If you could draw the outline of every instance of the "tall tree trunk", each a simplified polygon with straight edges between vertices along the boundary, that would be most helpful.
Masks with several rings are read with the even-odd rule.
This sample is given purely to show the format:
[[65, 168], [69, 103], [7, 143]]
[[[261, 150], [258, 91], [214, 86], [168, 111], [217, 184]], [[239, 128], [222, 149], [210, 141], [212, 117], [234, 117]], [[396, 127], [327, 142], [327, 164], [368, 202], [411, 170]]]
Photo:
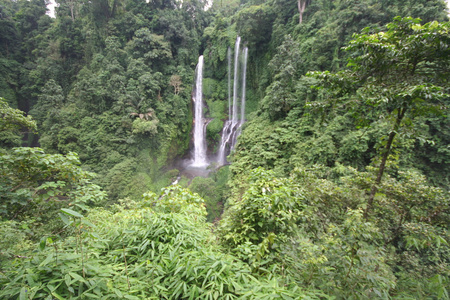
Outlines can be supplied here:
[[75, 2], [77, 1], [73, 0], [71, 0], [67, 2], [70, 10], [71, 15], [71, 19], [73, 23], [75, 19], [75, 7], [76, 3]]
[[298, 3], [299, 19], [299, 24], [302, 24], [303, 14], [306, 8], [307, 0], [296, 0], [298, 1], [297, 5]]
[[70, 6], [71, 15], [71, 19], [73, 23], [74, 21], [74, 6], [72, 3]]
[[364, 213], [364, 217], [367, 218], [369, 213], [372, 208], [374, 198], [378, 190], [378, 187], [381, 181], [386, 165], [387, 160], [390, 153], [393, 142], [407, 109], [405, 106], [398, 111], [396, 121], [393, 128], [389, 135], [388, 140], [382, 155], [382, 159], [379, 167], [377, 177], [373, 186], [372, 186], [366, 209]]

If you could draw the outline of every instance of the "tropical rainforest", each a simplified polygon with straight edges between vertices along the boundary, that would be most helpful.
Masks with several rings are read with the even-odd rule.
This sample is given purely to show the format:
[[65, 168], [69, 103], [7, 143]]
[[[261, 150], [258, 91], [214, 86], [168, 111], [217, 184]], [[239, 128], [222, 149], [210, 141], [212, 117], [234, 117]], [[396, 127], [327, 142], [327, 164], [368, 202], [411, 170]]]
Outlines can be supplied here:
[[[56, 0], [55, 18], [47, 15], [47, 0], [0, 0], [0, 299], [450, 299], [450, 26], [446, 2], [440, 0]], [[204, 56], [203, 95], [209, 121], [206, 130], [208, 153], [217, 153], [223, 126], [228, 116], [229, 82], [229, 49], [233, 49], [238, 35], [248, 49], [245, 122], [226, 166], [210, 165], [208, 177], [188, 177], [176, 163], [188, 157], [192, 144], [193, 114], [192, 98], [195, 69], [200, 55]]]

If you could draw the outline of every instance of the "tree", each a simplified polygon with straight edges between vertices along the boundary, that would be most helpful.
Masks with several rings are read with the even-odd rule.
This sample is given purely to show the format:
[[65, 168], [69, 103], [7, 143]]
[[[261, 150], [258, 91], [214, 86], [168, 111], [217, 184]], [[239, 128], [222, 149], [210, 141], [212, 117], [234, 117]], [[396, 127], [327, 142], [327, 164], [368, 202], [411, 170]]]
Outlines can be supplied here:
[[207, 213], [207, 221], [212, 222], [216, 221], [219, 219], [223, 209], [222, 201], [221, 203], [220, 200], [221, 195], [217, 188], [216, 184], [212, 178], [195, 177], [189, 186], [189, 188], [192, 192], [197, 193], [205, 200], [206, 209]]
[[[321, 79], [321, 86], [333, 91], [332, 96], [332, 102], [336, 101], [354, 110], [356, 114], [368, 124], [381, 118], [390, 122], [391, 131], [386, 134], [386, 140], [382, 142], [383, 148], [380, 152], [380, 160], [375, 181], [371, 189], [365, 213], [366, 218], [372, 206], [396, 137], [401, 127], [406, 126], [412, 127], [418, 116], [429, 115], [441, 115], [446, 108], [444, 99], [449, 97], [448, 83], [450, 72], [450, 65], [449, 61], [450, 53], [450, 23], [431, 22], [420, 26], [420, 19], [396, 17], [393, 22], [387, 25], [387, 32], [381, 32], [370, 34], [370, 29], [366, 28], [362, 34], [355, 35], [346, 50], [353, 53], [348, 62], [347, 69], [336, 73], [324, 72], [313, 72], [308, 75]], [[366, 116], [370, 115], [374, 116], [371, 121]]]
[[[50, 212], [56, 207], [63, 205], [67, 199], [71, 204], [82, 208], [86, 204], [103, 200], [105, 196], [98, 186], [89, 182], [95, 175], [81, 169], [77, 154], [71, 152], [64, 156], [60, 154], [47, 154], [40, 148], [17, 147], [9, 150], [0, 149], [0, 216], [10, 219], [22, 219], [30, 214], [37, 217]], [[0, 145], [3, 147], [4, 137], [18, 135], [18, 130], [24, 128], [36, 130], [36, 122], [29, 116], [25, 117], [22, 111], [9, 107], [5, 100], [0, 97]]]
[[247, 179], [249, 186], [241, 198], [234, 202], [229, 202], [229, 207], [219, 226], [219, 231], [223, 244], [235, 248], [248, 242], [254, 245], [262, 245], [265, 239], [270, 239], [275, 238], [280, 241], [291, 234], [296, 223], [300, 220], [301, 212], [304, 207], [304, 203], [305, 199], [299, 186], [291, 180], [286, 178], [276, 178], [274, 171], [267, 171], [262, 168], [256, 168], [251, 171]]
[[62, 206], [73, 205], [85, 209], [85, 204], [90, 204], [104, 200], [105, 195], [97, 185], [90, 183], [95, 174], [85, 171], [79, 166], [80, 162], [76, 153], [71, 152], [66, 155], [56, 154], [47, 154], [40, 148], [17, 147], [6, 153], [0, 151], [0, 188], [1, 192], [0, 201], [0, 215], [12, 219], [19, 219], [31, 215], [39, 217]]
[[306, 8], [307, 4], [312, 1], [304, 0], [297, 0], [299, 15], [299, 24], [302, 24], [303, 18], [303, 14]]
[[153, 34], [148, 28], [141, 28], [135, 32], [135, 36], [132, 41], [127, 44], [127, 48], [132, 56], [136, 58], [144, 57], [144, 61], [154, 69], [158, 70], [163, 70], [164, 64], [168, 63], [172, 56], [170, 45], [165, 39], [164, 36], [160, 35]]
[[11, 108], [6, 101], [6, 100], [0, 97], [0, 146], [11, 145], [18, 145], [20, 140], [19, 132], [24, 128], [27, 128], [35, 132], [37, 128], [36, 123], [30, 116], [24, 116], [24, 112], [17, 109]]
[[169, 86], [170, 85], [174, 87], [174, 91], [175, 95], [177, 95], [183, 90], [181, 76], [177, 75], [172, 75], [170, 78]]
[[51, 79], [46, 82], [45, 86], [43, 87], [41, 95], [38, 98], [38, 102], [29, 113], [40, 122], [40, 126], [45, 121], [48, 115], [58, 115], [59, 111], [62, 107], [64, 103], [64, 98], [63, 91], [60, 85], [57, 84], [55, 80]]
[[1, 3], [0, 8], [0, 44], [2, 45], [0, 53], [8, 57], [12, 49], [10, 48], [16, 44], [17, 44], [18, 35], [18, 31], [15, 25], [11, 11]]
[[70, 15], [72, 22], [74, 22], [79, 13], [79, 10], [82, 5], [81, 1], [73, 0], [57, 0], [56, 2], [60, 5], [57, 7], [58, 15], [63, 15], [65, 10], [66, 14], [68, 9], [70, 11]]
[[269, 68], [273, 69], [274, 77], [273, 75], [274, 80], [266, 90], [266, 95], [262, 101], [261, 107], [268, 112], [271, 119], [275, 120], [285, 116], [291, 109], [296, 99], [295, 88], [302, 59], [299, 49], [299, 43], [292, 39], [291, 35], [286, 35], [284, 41], [277, 49], [277, 54], [275, 54], [269, 64]]
[[236, 15], [236, 24], [239, 29], [238, 32], [242, 39], [249, 43], [249, 48], [262, 48], [270, 41], [273, 28], [272, 28], [275, 18], [275, 14], [272, 7], [266, 3], [261, 5], [254, 5], [241, 9]]

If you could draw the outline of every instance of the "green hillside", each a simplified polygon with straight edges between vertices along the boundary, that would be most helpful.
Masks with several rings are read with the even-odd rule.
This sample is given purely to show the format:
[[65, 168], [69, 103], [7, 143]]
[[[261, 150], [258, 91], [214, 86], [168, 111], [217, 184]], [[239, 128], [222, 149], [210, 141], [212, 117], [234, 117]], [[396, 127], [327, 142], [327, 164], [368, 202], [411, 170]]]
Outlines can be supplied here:
[[[216, 0], [208, 2], [200, 0], [56, 0], [55, 19], [47, 15], [46, 0], [0, 0], [0, 299], [450, 299], [450, 114], [450, 24], [445, 0], [371, 0]], [[213, 161], [206, 171], [208, 177], [197, 177], [183, 168], [192, 148], [195, 69], [200, 55], [204, 56], [203, 87], [208, 155], [213, 158], [219, 152], [221, 135], [230, 114], [228, 107], [232, 88], [245, 95], [245, 122], [224, 167]], [[231, 84], [231, 54], [238, 36], [248, 51], [245, 90]]]

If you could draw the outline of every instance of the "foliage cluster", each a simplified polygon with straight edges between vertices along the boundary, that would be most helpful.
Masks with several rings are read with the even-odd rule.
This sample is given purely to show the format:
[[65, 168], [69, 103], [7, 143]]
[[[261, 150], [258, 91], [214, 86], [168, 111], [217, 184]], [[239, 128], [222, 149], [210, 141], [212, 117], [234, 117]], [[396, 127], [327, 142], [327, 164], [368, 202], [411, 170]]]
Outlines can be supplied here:
[[215, 243], [204, 217], [206, 213], [200, 197], [178, 187], [165, 189], [159, 196], [149, 194], [137, 202], [127, 202], [114, 206], [112, 212], [99, 208], [90, 211], [87, 217], [70, 210], [66, 210], [68, 226], [75, 226], [76, 235], [62, 240], [45, 239], [41, 242], [39, 251], [30, 258], [19, 261], [16, 268], [8, 270], [0, 280], [7, 285], [0, 292], [0, 296], [9, 298], [22, 297], [37, 299], [57, 298], [62, 299], [102, 298], [123, 299], [259, 299], [267, 295], [294, 297], [299, 294], [300, 288], [291, 289], [281, 286], [276, 278], [268, 276], [259, 278], [253, 276], [247, 265], [231, 255], [222, 253]]
[[[379, 188], [379, 198], [369, 220], [363, 216], [366, 203], [365, 190], [369, 188], [375, 177], [375, 171], [361, 172], [351, 168], [341, 168], [342, 175], [339, 184], [325, 178], [330, 168], [317, 165], [311, 168], [294, 168], [289, 178], [278, 177], [275, 172], [259, 168], [247, 173], [244, 181], [243, 194], [230, 203], [220, 224], [218, 233], [223, 245], [250, 265], [254, 273], [261, 274], [276, 273], [283, 275], [306, 289], [319, 290], [330, 296], [341, 298], [395, 298], [410, 297], [414, 298], [433, 297], [445, 299], [448, 295], [448, 256], [450, 237], [448, 233], [449, 192], [429, 186], [422, 175], [413, 172], [401, 174], [398, 178], [388, 177]], [[417, 283], [417, 288], [411, 289], [411, 282]]]
[[[46, 152], [65, 154], [76, 151], [84, 167], [99, 174], [95, 182], [105, 187], [112, 199], [116, 200], [120, 197], [143, 194], [149, 187], [156, 191], [161, 168], [186, 151], [189, 143], [190, 119], [190, 96], [193, 71], [200, 47], [203, 28], [207, 25], [210, 13], [202, 9], [205, 4], [200, 1], [187, 1], [180, 3], [176, 1], [152, 2], [126, 0], [92, 2], [80, 1], [59, 1], [54, 20], [46, 15], [46, 2], [40, 0], [12, 2], [5, 0], [0, 2], [2, 28], [0, 35], [2, 46], [0, 53], [0, 76], [1, 96], [5, 96], [11, 105], [31, 114], [36, 120], [39, 133], [39, 142], [36, 136], [30, 136], [29, 145], [40, 145]], [[141, 182], [125, 173], [119, 180], [117, 169], [120, 163], [126, 160], [131, 173], [141, 173], [146, 182], [140, 190], [136, 192], [130, 186]], [[15, 136], [1, 136], [1, 143], [6, 146], [18, 146], [20, 142]], [[119, 194], [116, 190], [115, 180], [128, 182]], [[149, 165], [137, 160], [128, 161], [129, 157], [150, 160]]]
[[[254, 272], [265, 274], [274, 271], [273, 266], [277, 266], [280, 274], [289, 273], [300, 286], [315, 288], [338, 298], [448, 298], [448, 204], [448, 168], [446, 127], [448, 127], [449, 23], [430, 22], [422, 25], [418, 19], [397, 17], [382, 30], [374, 22], [360, 34], [354, 35], [345, 54], [320, 39], [321, 47], [335, 49], [328, 58], [305, 54], [305, 47], [309, 43], [305, 29], [315, 26], [313, 18], [292, 30], [283, 27], [285, 35], [268, 65], [272, 74], [259, 109], [242, 134], [232, 159], [230, 188], [232, 192], [219, 228], [222, 243], [252, 266]], [[316, 2], [312, 1], [304, 16], [311, 19], [328, 10], [332, 21], [335, 8], [343, 15], [350, 8], [348, 0], [312, 13]], [[440, 150], [441, 164], [434, 164], [424, 151], [435, 147]], [[339, 72], [315, 72], [304, 78], [305, 71], [326, 68]], [[342, 46], [346, 32], [334, 41]], [[328, 22], [318, 33], [330, 32]], [[349, 58], [347, 68], [341, 68], [343, 58]], [[369, 8], [369, 2], [361, 1], [361, 9]], [[347, 27], [335, 25], [337, 31]], [[316, 65], [323, 60], [328, 66]], [[428, 14], [424, 19], [433, 20]], [[320, 87], [313, 91], [310, 86]], [[382, 17], [374, 14], [370, 18]]]
[[[386, 299], [448, 299], [450, 277], [449, 194], [448, 187], [450, 171], [448, 106], [449, 92], [449, 24], [442, 0], [379, 1], [371, 0], [346, 1], [228, 0], [215, 1], [208, 11], [203, 1], [98, 1], [60, 0], [55, 20], [45, 15], [45, 0], [0, 1], [0, 95], [8, 100], [0, 99], [0, 298], [39, 299]], [[194, 178], [187, 189], [170, 184], [178, 171], [161, 172], [162, 168], [188, 148], [190, 127], [190, 88], [198, 55], [205, 55], [205, 97], [211, 119], [207, 131], [212, 146], [217, 141], [227, 105], [227, 54], [239, 34], [249, 45], [247, 123], [232, 156], [232, 165], [211, 171], [211, 178]], [[37, 130], [32, 119], [16, 108], [36, 117], [40, 148], [19, 148], [21, 132]], [[37, 145], [31, 133], [25, 143]]]

